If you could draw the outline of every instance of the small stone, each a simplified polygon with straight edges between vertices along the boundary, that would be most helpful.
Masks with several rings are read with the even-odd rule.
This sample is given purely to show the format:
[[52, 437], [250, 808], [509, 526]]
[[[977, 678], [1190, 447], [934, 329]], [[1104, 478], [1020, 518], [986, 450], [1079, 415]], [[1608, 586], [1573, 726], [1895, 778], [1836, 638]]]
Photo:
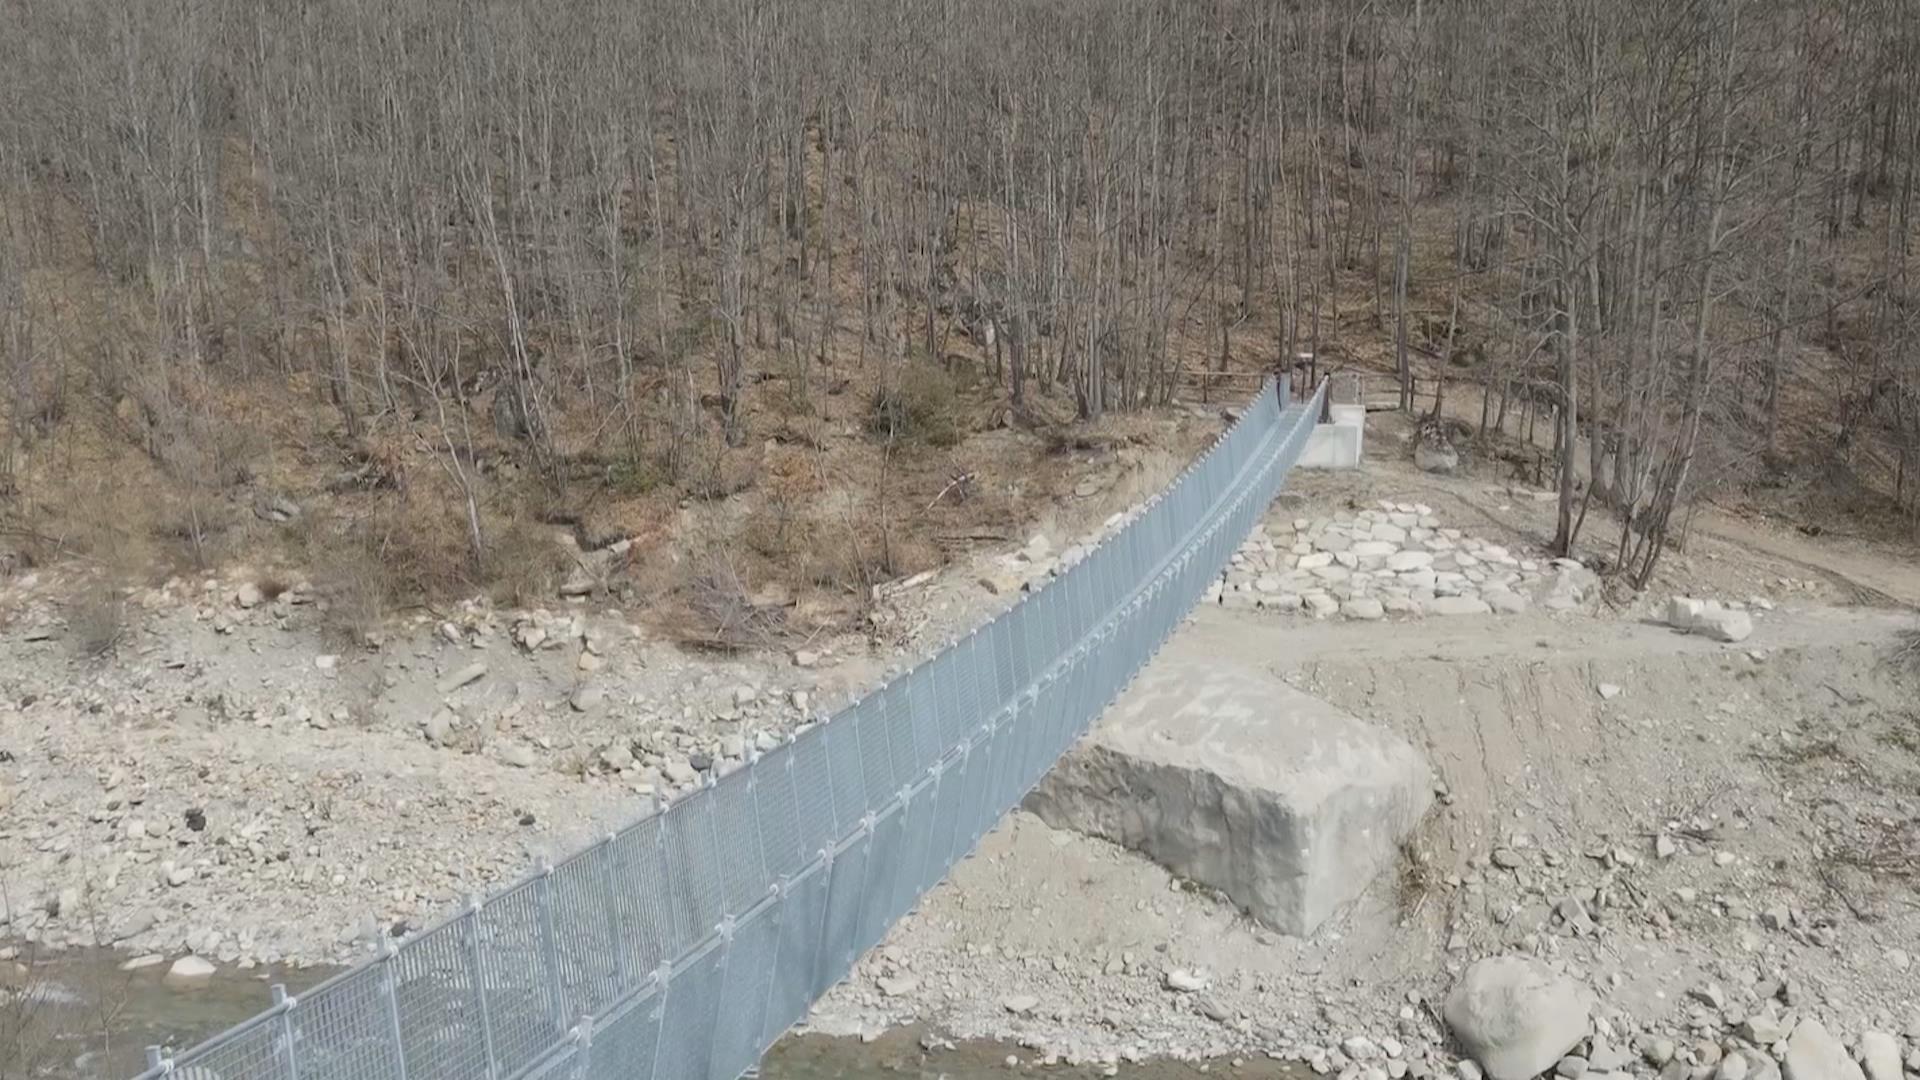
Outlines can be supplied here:
[[164, 957], [159, 954], [145, 954], [128, 960], [119, 966], [119, 970], [123, 972], [133, 972], [157, 966], [165, 962]]
[[1677, 852], [1677, 846], [1674, 840], [1665, 833], [1660, 833], [1655, 840], [1655, 851], [1657, 858], [1664, 860], [1673, 857]]
[[888, 997], [903, 997], [911, 993], [919, 987], [919, 979], [909, 975], [900, 975], [892, 977], [882, 977], [877, 980], [876, 984], [882, 995]]
[[1039, 1005], [1039, 999], [1031, 995], [1017, 995], [1003, 999], [1001, 1003], [1004, 1010], [1015, 1015], [1024, 1015], [1033, 1011]]
[[1368, 1061], [1382, 1056], [1382, 1051], [1372, 1040], [1364, 1036], [1352, 1036], [1343, 1041], [1341, 1045], [1342, 1052], [1351, 1060], [1359, 1062]]
[[676, 785], [681, 785], [689, 783], [697, 779], [698, 773], [689, 762], [680, 760], [669, 760], [663, 768], [663, 774], [668, 781]]
[[249, 582], [241, 585], [236, 589], [232, 597], [234, 605], [243, 609], [252, 609], [264, 601], [264, 593], [257, 584]]
[[1739, 1034], [1748, 1041], [1758, 1046], [1769, 1047], [1786, 1038], [1789, 1033], [1786, 1025], [1781, 1019], [1765, 1013], [1757, 1013], [1744, 1019], [1739, 1027]]
[[616, 741], [603, 748], [599, 754], [600, 761], [612, 771], [622, 771], [633, 766], [635, 762], [631, 749], [623, 742]]
[[813, 668], [819, 664], [821, 658], [819, 653], [815, 651], [802, 649], [793, 653], [793, 666], [804, 668]]
[[1502, 869], [1516, 869], [1522, 865], [1522, 860], [1518, 852], [1507, 848], [1497, 848], [1492, 853], [1490, 857], [1492, 864]]
[[441, 679], [436, 685], [436, 690], [442, 694], [450, 693], [479, 679], [487, 673], [487, 665], [477, 661], [452, 672]]
[[1422, 569], [1432, 566], [1435, 557], [1431, 552], [1417, 551], [1402, 551], [1388, 557], [1385, 565], [1388, 570], [1398, 573]]
[[337, 668], [339, 656], [331, 654], [323, 654], [315, 657], [314, 663], [317, 669], [323, 671], [332, 671]]
[[1661, 1067], [1673, 1060], [1677, 1052], [1677, 1047], [1673, 1039], [1662, 1037], [1652, 1037], [1643, 1041], [1639, 1047], [1642, 1058], [1655, 1067]]
[[1456, 1065], [1456, 1070], [1461, 1080], [1484, 1080], [1484, 1072], [1478, 1064], [1470, 1059], [1462, 1059]]
[[1715, 854], [1713, 860], [1716, 866], [1725, 867], [1732, 865], [1737, 859], [1736, 855], [1731, 852], [1722, 851]]
[[1567, 1080], [1578, 1080], [1586, 1074], [1589, 1066], [1588, 1059], [1577, 1055], [1569, 1055], [1559, 1059], [1554, 1068], [1554, 1074]]
[[1367, 621], [1379, 620], [1385, 616], [1385, 609], [1380, 600], [1372, 597], [1357, 597], [1347, 600], [1342, 609], [1344, 614], [1351, 619]]
[[1787, 929], [1791, 923], [1791, 911], [1786, 905], [1775, 905], [1766, 909], [1760, 914], [1759, 919], [1763, 927], [1776, 931]]
[[1184, 969], [1170, 969], [1165, 973], [1164, 980], [1167, 988], [1180, 992], [1197, 992], [1206, 988], [1208, 981], [1204, 975]]
[[536, 762], [536, 756], [532, 747], [523, 742], [510, 742], [501, 747], [500, 758], [505, 764], [518, 768], [531, 768]]
[[1597, 687], [1598, 694], [1604, 700], [1612, 700], [1623, 694], [1623, 688], [1616, 684], [1606, 683], [1600, 683]]
[[1704, 986], [1690, 991], [1690, 996], [1717, 1011], [1723, 1009], [1726, 1004], [1726, 996], [1724, 990], [1716, 983], [1709, 983]]
[[605, 692], [603, 688], [595, 684], [587, 683], [576, 688], [570, 696], [569, 705], [576, 712], [590, 712], [601, 706], [604, 702]]
[[1723, 1058], [1714, 1073], [1714, 1080], [1746, 1080], [1748, 1073], [1748, 1061], [1743, 1055], [1733, 1054]]

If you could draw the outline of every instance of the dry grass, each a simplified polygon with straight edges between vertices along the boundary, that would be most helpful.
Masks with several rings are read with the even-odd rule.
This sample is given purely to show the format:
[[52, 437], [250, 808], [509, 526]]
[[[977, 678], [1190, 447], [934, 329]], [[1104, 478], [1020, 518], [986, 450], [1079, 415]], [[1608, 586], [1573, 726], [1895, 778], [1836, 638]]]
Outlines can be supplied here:
[[1421, 913], [1441, 884], [1441, 876], [1427, 852], [1411, 838], [1400, 844], [1396, 860], [1395, 901], [1402, 921], [1410, 921]]
[[72, 603], [67, 615], [66, 622], [70, 642], [78, 655], [88, 659], [99, 659], [112, 655], [128, 638], [130, 631], [124, 596], [118, 588], [102, 583], [94, 586]]
[[717, 556], [687, 585], [677, 609], [667, 628], [675, 640], [684, 647], [701, 651], [736, 652], [777, 647], [786, 624], [786, 610], [779, 605], [755, 603], [731, 561]]
[[495, 599], [504, 603], [524, 607], [550, 602], [559, 586], [572, 569], [573, 561], [556, 538], [555, 531], [522, 515], [498, 520], [489, 536], [487, 553], [481, 569], [482, 579]]

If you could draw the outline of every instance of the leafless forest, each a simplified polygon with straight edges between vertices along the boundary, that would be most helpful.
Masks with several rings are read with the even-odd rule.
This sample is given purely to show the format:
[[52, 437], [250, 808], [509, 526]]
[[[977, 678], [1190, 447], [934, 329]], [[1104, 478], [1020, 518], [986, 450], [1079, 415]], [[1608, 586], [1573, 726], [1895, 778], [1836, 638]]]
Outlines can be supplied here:
[[581, 0], [577, 2], [0, 0], [0, 361], [5, 373], [4, 522], [29, 557], [159, 544], [207, 560], [232, 533], [301, 510], [309, 546], [386, 564], [438, 536], [419, 562], [465, 586], [544, 564], [516, 540], [529, 523], [617, 518], [628, 536], [685, 504], [760, 490], [763, 547], [869, 551], [813, 578], [850, 587], [910, 566], [879, 502], [830, 513], [767, 491], [798, 472], [916, 510], [964, 477], [964, 446], [986, 432], [1095, 431], [1199, 389], [1201, 372], [1263, 370], [1290, 356], [1396, 376], [1410, 411], [1472, 399], [1481, 431], [1522, 410], [1557, 428], [1563, 543], [1579, 528], [1615, 531], [1623, 580], [1644, 580], [1685, 507], [1703, 495], [1822, 491], [1910, 532], [1920, 513], [1920, 285], [1910, 270], [1920, 149], [1920, 7], [1909, 0], [880, 0]]

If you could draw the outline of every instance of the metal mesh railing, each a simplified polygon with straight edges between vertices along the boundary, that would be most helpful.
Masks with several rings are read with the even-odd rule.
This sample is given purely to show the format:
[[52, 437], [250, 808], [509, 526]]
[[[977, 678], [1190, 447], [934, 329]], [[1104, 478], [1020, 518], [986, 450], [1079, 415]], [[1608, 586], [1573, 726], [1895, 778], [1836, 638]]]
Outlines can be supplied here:
[[461, 914], [296, 998], [276, 990], [272, 1009], [171, 1059], [150, 1048], [147, 1076], [349, 1080], [557, 1077], [635, 1080], [735, 1080], [825, 992], [1042, 777], [1170, 635], [1257, 520], [1304, 446], [1326, 388], [1296, 404], [1283, 382], [1268, 384], [1218, 442], [1123, 527], [1052, 581], [917, 667], [776, 748], [528, 879], [468, 906]]

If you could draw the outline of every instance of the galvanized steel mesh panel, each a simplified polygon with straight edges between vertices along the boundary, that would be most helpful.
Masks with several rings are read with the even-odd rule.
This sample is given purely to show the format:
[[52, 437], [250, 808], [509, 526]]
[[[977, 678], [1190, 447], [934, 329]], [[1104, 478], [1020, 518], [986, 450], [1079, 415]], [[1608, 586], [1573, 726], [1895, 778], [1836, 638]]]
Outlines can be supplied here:
[[736, 916], [766, 897], [770, 883], [763, 862], [756, 804], [757, 796], [752, 770], [742, 768], [720, 780], [712, 792], [715, 844], [707, 857], [719, 867], [725, 913]]
[[[287, 1039], [277, 1018], [261, 1018], [246, 1029], [239, 1031], [196, 1062], [197, 1066], [213, 1076], [282, 1077], [292, 1078], [292, 1060]], [[369, 1047], [376, 1053], [391, 1053], [391, 1043]], [[343, 1072], [331, 1075], [351, 1076], [376, 1074]]]
[[698, 1080], [709, 1075], [714, 1020], [722, 1005], [721, 989], [725, 948], [716, 941], [675, 969], [669, 985], [656, 1055], [655, 1073], [663, 1080]]
[[660, 1026], [662, 1001], [657, 994], [649, 994], [614, 1010], [594, 1028], [587, 1080], [653, 1080], [656, 1050]]
[[779, 941], [778, 908], [770, 902], [758, 908], [735, 928], [731, 941], [727, 943], [719, 1010], [712, 1036], [712, 1060], [708, 1074], [715, 1080], [733, 1080], [759, 1059], [773, 965]]
[[426, 1080], [451, 1080], [483, 1074], [487, 1062], [486, 1033], [482, 1019], [477, 955], [468, 920], [461, 919], [415, 939], [392, 959], [396, 984], [395, 997], [410, 1077]]
[[799, 876], [788, 883], [780, 900], [779, 937], [772, 966], [765, 1025], [759, 1045], [765, 1046], [791, 1025], [803, 1018], [816, 993], [822, 932], [826, 913], [830, 871], [826, 865], [815, 861]]
[[[294, 1046], [301, 1078], [318, 1077], [328, 1080], [353, 1080], [400, 1075], [401, 1051], [395, 1042], [390, 998], [386, 988], [387, 971], [379, 964], [356, 970], [302, 997], [290, 1014], [295, 1028]], [[211, 1055], [193, 1058], [193, 1064], [205, 1067], [211, 1075], [224, 1077], [254, 1076], [220, 1063], [222, 1059]], [[256, 1075], [272, 1076], [280, 1074], [269, 1072]]]
[[791, 745], [777, 749], [756, 761], [752, 766], [756, 796], [754, 812], [765, 865], [763, 885], [794, 874], [806, 860], [807, 852], [801, 841], [802, 830], [795, 794], [793, 768], [794, 753]]
[[666, 815], [652, 815], [616, 835], [609, 843], [619, 937], [615, 945], [622, 953], [629, 987], [677, 954], [681, 947], [691, 942], [678, 934], [672, 908], [665, 837]]
[[552, 1046], [559, 1032], [548, 969], [549, 957], [543, 939], [541, 903], [542, 879], [527, 881], [490, 901], [479, 915], [482, 948], [484, 997], [492, 1031], [493, 1052], [505, 1072], [526, 1067]]
[[829, 752], [826, 737], [812, 737], [798, 740], [792, 745], [791, 770], [796, 808], [796, 824], [799, 834], [799, 845], [804, 859], [813, 860], [842, 833], [836, 827], [834, 786], [829, 771]]
[[620, 989], [618, 955], [614, 947], [614, 908], [611, 902], [604, 847], [594, 847], [556, 867], [549, 879], [552, 913], [552, 935], [559, 968], [560, 993], [568, 1016], [598, 1013], [616, 998]]
[[832, 863], [815, 973], [814, 996], [818, 996], [845, 975], [856, 957], [859, 921], [866, 884], [865, 876], [868, 866], [868, 838], [863, 835], [858, 841], [838, 853]]
[[675, 922], [681, 941], [692, 942], [705, 939], [720, 922], [724, 909], [719, 873], [720, 849], [716, 846], [712, 789], [702, 789], [667, 811], [664, 829], [666, 839], [667, 871]]
[[454, 1080], [467, 1077], [730, 1078], [744, 1071], [1039, 779], [1166, 640], [1263, 511], [1306, 444], [1326, 388], [1296, 405], [1270, 383], [1229, 431], [1129, 522], [1056, 578], [936, 656], [762, 758], [617, 832], [614, 836], [366, 965], [150, 1069], [142, 1079], [195, 1068], [225, 1078]]

